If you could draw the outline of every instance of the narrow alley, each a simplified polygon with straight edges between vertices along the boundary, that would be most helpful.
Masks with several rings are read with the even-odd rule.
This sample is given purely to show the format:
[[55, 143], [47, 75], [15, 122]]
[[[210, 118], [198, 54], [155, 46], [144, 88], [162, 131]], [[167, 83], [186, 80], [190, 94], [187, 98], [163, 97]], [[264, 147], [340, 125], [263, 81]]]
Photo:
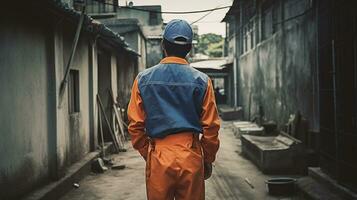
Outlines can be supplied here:
[[[350, 0], [153, 0], [29, 0], [21, 2], [7, 0], [0, 9], [0, 200], [127, 200], [202, 199], [215, 200], [321, 200], [357, 200], [357, 4]], [[146, 173], [146, 162], [142, 157], [149, 160]]]
[[[232, 122], [223, 122], [221, 132], [220, 130], [221, 147], [217, 156], [217, 160], [214, 165], [213, 174], [211, 178], [206, 181], [206, 200], [238, 200], [263, 199], [267, 200], [274, 199], [294, 199], [291, 197], [273, 197], [268, 195], [266, 188], [265, 181], [269, 176], [263, 174], [248, 160], [241, 155], [241, 147], [240, 140], [233, 135], [233, 126]], [[112, 155], [115, 161], [121, 164], [125, 164], [126, 168], [122, 170], [111, 169], [101, 174], [91, 174], [79, 182], [80, 188], [74, 188], [60, 200], [146, 200], [145, 175], [145, 162], [137, 152], [133, 150], [128, 142], [128, 152], [122, 153]], [[245, 180], [247, 178], [253, 186], [252, 188]]]

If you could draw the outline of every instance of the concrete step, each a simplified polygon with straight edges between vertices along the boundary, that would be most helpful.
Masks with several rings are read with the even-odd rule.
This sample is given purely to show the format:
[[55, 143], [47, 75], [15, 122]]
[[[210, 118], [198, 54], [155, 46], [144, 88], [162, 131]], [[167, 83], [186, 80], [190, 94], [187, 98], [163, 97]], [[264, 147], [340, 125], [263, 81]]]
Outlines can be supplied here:
[[312, 200], [344, 200], [335, 193], [330, 190], [325, 186], [317, 181], [310, 177], [306, 177], [298, 179], [297, 184], [297, 193], [301, 199]]
[[233, 122], [233, 129], [234, 135], [238, 138], [240, 138], [243, 134], [252, 135], [264, 136], [265, 134], [264, 128], [263, 127], [259, 127], [257, 124], [247, 121], [235, 121], [237, 122]]
[[241, 107], [236, 107], [236, 108], [225, 106], [220, 106], [218, 110], [219, 110], [220, 115], [222, 119], [226, 121], [237, 120], [241, 120], [243, 117], [243, 111]]
[[353, 192], [347, 188], [340, 184], [334, 179], [329, 176], [320, 169], [322, 168], [316, 167], [310, 167], [308, 170], [309, 177], [313, 178], [315, 180], [326, 187], [331, 191], [335, 191], [333, 192], [339, 195], [338, 196], [342, 197], [342, 199], [351, 200], [356, 200], [357, 198], [357, 194]]

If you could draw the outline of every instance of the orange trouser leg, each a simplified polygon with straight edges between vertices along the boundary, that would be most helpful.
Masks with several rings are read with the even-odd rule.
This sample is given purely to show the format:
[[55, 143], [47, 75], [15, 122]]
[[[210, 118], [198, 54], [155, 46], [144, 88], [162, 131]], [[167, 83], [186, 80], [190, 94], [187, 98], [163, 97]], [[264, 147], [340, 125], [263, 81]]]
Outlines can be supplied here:
[[203, 160], [199, 143], [193, 139], [192, 134], [180, 134], [169, 135], [165, 138], [160, 140], [155, 140], [155, 144], [150, 146], [149, 153], [147, 160], [146, 175], [147, 196], [149, 200], [204, 200]]

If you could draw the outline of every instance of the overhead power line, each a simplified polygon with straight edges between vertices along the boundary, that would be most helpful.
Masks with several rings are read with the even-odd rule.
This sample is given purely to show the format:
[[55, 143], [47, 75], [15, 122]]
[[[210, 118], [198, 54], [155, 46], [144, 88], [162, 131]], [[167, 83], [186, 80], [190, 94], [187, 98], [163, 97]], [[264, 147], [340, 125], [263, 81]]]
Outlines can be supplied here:
[[207, 13], [198, 19], [190, 23], [190, 25], [192, 25], [200, 21], [206, 17], [214, 11], [211, 11]]
[[194, 23], [199, 24], [204, 24], [217, 23], [223, 23], [220, 21], [199, 21]]
[[220, 10], [228, 8], [232, 7], [230, 6], [226, 6], [215, 8], [202, 10], [186, 11], [160, 11], [150, 10], [134, 7], [127, 7], [129, 6], [122, 7], [112, 3], [108, 3], [103, 1], [104, 0], [93, 0], [95, 1], [102, 4], [115, 6], [119, 8], [129, 9], [136, 10], [140, 11], [153, 13], [166, 14], [191, 14], [198, 13], [211, 12], [216, 10]]
[[[203, 16], [196, 20], [190, 23], [190, 25], [192, 25], [200, 21], [209, 15], [216, 10], [213, 10], [209, 12], [203, 15]], [[216, 9], [223, 5], [224, 4], [221, 4], [216, 7], [213, 9]]]

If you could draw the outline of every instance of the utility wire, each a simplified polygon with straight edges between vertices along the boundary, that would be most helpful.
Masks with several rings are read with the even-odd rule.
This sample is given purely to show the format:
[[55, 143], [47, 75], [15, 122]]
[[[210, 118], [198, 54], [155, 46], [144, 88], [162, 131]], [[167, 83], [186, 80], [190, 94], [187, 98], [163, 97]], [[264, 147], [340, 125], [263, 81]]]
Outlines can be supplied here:
[[112, 3], [108, 3], [103, 1], [104, 0], [92, 0], [94, 1], [102, 4], [115, 6], [119, 8], [122, 8], [136, 10], [140, 11], [153, 13], [166, 14], [189, 14], [198, 13], [211, 12], [216, 10], [227, 9], [225, 8], [229, 8], [232, 6], [226, 6], [210, 9], [201, 10], [187, 11], [162, 11], [148, 10], [135, 7], [127, 7], [129, 6], [122, 7]]
[[[213, 10], [209, 12], [204, 15], [198, 19], [190, 23], [190, 25], [192, 25], [200, 21], [209, 15], [214, 11], [216, 10]], [[216, 7], [213, 9], [216, 9], [223, 5], [224, 4], [221, 4]]]
[[205, 24], [214, 23], [223, 23], [220, 21], [200, 21], [195, 23], [201, 24]]
[[214, 11], [211, 11], [207, 13], [198, 19], [190, 23], [190, 25], [192, 25], [198, 22], [206, 17]]

